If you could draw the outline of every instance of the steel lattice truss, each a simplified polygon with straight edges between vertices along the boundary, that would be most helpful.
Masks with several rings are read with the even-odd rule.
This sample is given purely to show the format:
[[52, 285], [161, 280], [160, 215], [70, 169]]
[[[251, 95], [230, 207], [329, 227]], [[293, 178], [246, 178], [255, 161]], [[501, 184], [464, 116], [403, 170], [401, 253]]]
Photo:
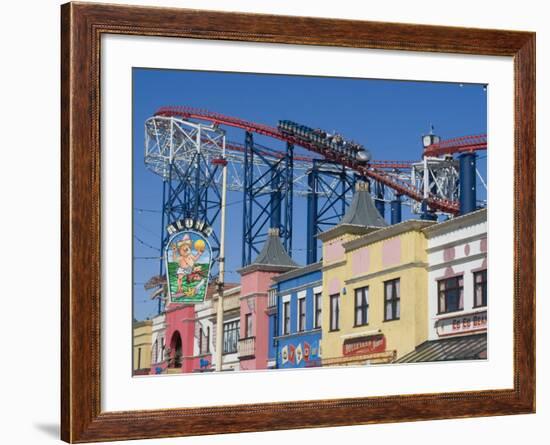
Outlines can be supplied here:
[[[198, 124], [185, 120], [169, 117], [154, 116], [148, 119], [145, 124], [145, 163], [150, 170], [164, 179], [168, 178], [170, 164], [177, 166], [180, 171], [185, 171], [192, 162], [197, 149], [199, 126], [201, 129], [201, 150], [206, 161], [211, 162], [222, 157], [224, 132], [214, 125]], [[243, 172], [245, 145], [235, 141], [225, 142], [225, 158], [228, 163], [227, 189], [231, 191], [244, 191], [244, 176]], [[281, 152], [266, 147], [255, 142], [255, 146], [262, 155], [253, 157], [254, 175], [260, 179], [257, 186], [265, 195], [273, 192], [271, 181], [267, 174], [271, 165], [280, 161], [284, 157]], [[293, 185], [294, 195], [306, 197], [310, 191], [306, 174], [311, 170], [313, 158], [295, 157], [293, 163]], [[221, 168], [213, 180], [221, 186]], [[333, 178], [332, 186], [337, 187], [337, 179]], [[337, 166], [332, 169], [338, 171]]]
[[[451, 154], [485, 150], [487, 142], [484, 135], [464, 137], [442, 141], [426, 148], [422, 162], [369, 160], [368, 164], [359, 164], [334, 153], [281, 133], [276, 128], [189, 107], [164, 107], [145, 122], [145, 163], [148, 169], [162, 177], [164, 184], [164, 202], [163, 223], [189, 215], [201, 218], [213, 225], [217, 218], [221, 201], [222, 164], [227, 163], [227, 190], [243, 193], [243, 265], [250, 263], [262, 242], [268, 225], [280, 228], [281, 237], [288, 251], [292, 252], [292, 210], [294, 197], [308, 198], [308, 262], [316, 260], [316, 235], [340, 220], [352, 196], [355, 177], [366, 177], [371, 181], [377, 206], [383, 214], [385, 202], [409, 205], [414, 213], [443, 213], [454, 215], [458, 212], [458, 162]], [[269, 148], [254, 141], [254, 133], [286, 142], [286, 151]], [[224, 126], [239, 128], [245, 131], [244, 144], [226, 141]], [[306, 148], [313, 156], [298, 156], [294, 154], [294, 145]], [[217, 250], [217, 239], [214, 235], [214, 250]]]

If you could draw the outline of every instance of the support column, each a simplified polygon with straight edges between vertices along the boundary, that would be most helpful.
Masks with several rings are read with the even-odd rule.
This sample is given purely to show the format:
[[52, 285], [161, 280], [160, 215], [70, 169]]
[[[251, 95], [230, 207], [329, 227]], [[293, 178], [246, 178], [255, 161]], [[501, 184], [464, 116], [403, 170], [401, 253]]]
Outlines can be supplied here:
[[194, 218], [201, 218], [200, 211], [200, 194], [199, 190], [201, 189], [201, 155], [202, 157], [201, 149], [202, 143], [201, 136], [202, 138], [201, 126], [199, 126], [197, 133], [197, 151], [194, 158], [195, 166], [195, 186], [193, 200], [193, 209], [191, 215]]
[[[167, 186], [165, 178], [163, 178], [162, 185], [162, 201], [161, 222], [160, 247], [159, 276], [162, 276], [164, 272], [164, 247], [166, 240], [167, 242], [165, 227], [165, 218], [166, 196], [166, 190]], [[162, 314], [162, 299], [159, 295], [158, 300], [158, 314]]]
[[306, 260], [307, 264], [311, 264], [317, 262], [317, 246], [316, 229], [318, 225], [317, 216], [318, 218], [318, 201], [317, 186], [318, 166], [316, 160], [313, 160], [312, 168], [310, 172], [308, 172], [308, 181], [309, 193], [307, 197], [307, 244], [306, 242], [307, 253]]
[[283, 244], [287, 252], [291, 257], [292, 253], [292, 237], [293, 229], [292, 231], [293, 219], [293, 194], [294, 174], [293, 170], [294, 156], [294, 145], [287, 142], [285, 164], [285, 171], [286, 175], [285, 180], [285, 194], [284, 201], [285, 205], [283, 237], [282, 238]]
[[391, 225], [393, 225], [401, 222], [402, 220], [402, 207], [401, 195], [397, 194], [390, 204], [390, 221]]
[[385, 218], [385, 212], [384, 191], [384, 184], [381, 183], [377, 181], [373, 184], [375, 185], [374, 189], [375, 195], [375, 206], [378, 211], [383, 218]]
[[476, 210], [476, 154], [472, 152], [468, 153], [464, 153], [459, 156], [460, 170], [459, 174], [460, 188], [460, 214], [462, 215]]
[[243, 218], [242, 225], [243, 229], [242, 252], [242, 258], [241, 265], [245, 266], [251, 262], [252, 247], [250, 238], [250, 234], [252, 223], [252, 200], [253, 167], [253, 136], [251, 132], [246, 132], [245, 136], [244, 159], [244, 163], [243, 167], [244, 173], [243, 210]]
[[280, 177], [280, 168], [272, 169], [271, 175], [271, 179], [270, 183], [271, 187], [270, 214], [270, 228], [277, 228], [280, 232], [281, 226], [281, 200]]
[[[345, 197], [346, 192], [347, 188], [347, 177], [348, 179], [346, 168], [343, 164], [342, 167], [339, 177], [341, 186], [340, 193], [341, 214], [342, 216], [346, 213], [347, 203]], [[355, 190], [354, 184], [351, 191]]]

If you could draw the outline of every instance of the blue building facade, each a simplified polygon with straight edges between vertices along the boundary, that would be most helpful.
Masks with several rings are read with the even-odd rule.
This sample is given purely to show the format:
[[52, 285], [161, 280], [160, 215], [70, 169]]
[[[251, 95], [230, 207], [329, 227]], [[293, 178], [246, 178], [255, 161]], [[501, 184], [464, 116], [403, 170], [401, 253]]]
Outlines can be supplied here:
[[313, 367], [321, 365], [321, 322], [322, 318], [321, 307], [322, 280], [321, 263], [315, 263], [280, 275], [273, 279], [274, 283], [270, 291], [268, 309], [270, 331], [269, 336], [268, 354], [270, 367], [279, 369]]

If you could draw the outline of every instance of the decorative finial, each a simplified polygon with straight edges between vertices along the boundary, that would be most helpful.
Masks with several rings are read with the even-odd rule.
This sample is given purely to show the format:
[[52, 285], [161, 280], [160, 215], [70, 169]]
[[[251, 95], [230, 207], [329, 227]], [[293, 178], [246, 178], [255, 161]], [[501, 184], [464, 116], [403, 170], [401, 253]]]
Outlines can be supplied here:
[[369, 182], [367, 181], [357, 181], [355, 185], [355, 191], [364, 191], [369, 192], [370, 187], [369, 186]]

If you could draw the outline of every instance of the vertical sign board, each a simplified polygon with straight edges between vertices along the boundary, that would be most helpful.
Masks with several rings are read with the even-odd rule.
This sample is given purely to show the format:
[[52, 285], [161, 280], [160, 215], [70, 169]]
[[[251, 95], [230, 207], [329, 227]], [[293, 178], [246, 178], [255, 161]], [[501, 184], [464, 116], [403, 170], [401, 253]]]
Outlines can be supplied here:
[[203, 223], [189, 218], [168, 225], [168, 230], [170, 237], [164, 251], [167, 283], [169, 298], [171, 303], [199, 303], [204, 301], [208, 285], [212, 260], [212, 250], [207, 238], [212, 229]]

